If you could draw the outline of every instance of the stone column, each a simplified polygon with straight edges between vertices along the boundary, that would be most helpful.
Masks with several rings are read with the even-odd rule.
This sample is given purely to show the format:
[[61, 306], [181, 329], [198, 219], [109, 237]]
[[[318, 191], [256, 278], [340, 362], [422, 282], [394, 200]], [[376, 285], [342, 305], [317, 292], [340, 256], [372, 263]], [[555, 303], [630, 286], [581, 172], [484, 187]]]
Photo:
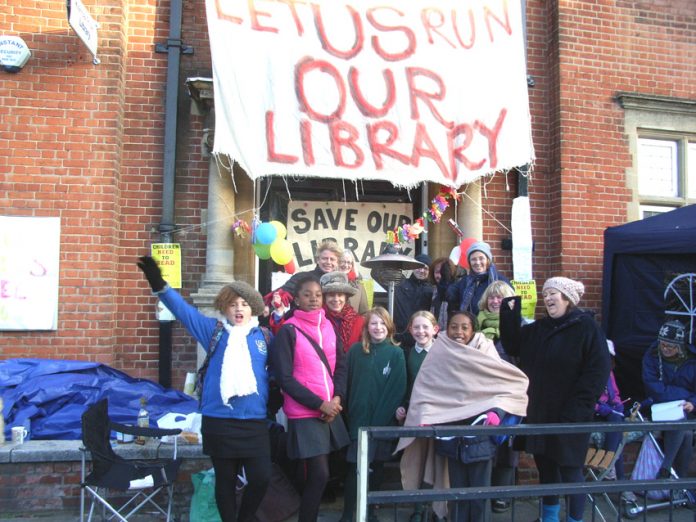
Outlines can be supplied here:
[[[234, 222], [235, 206], [235, 195], [230, 172], [226, 170], [220, 172], [217, 161], [211, 156], [209, 164], [208, 208], [203, 216], [204, 226], [207, 235], [206, 254], [206, 270], [204, 278], [197, 292], [191, 295], [193, 303], [201, 312], [214, 317], [220, 316], [213, 306], [214, 300], [222, 286], [234, 280], [233, 271], [234, 252], [231, 226]], [[201, 365], [205, 357], [205, 350], [199, 344], [197, 358], [197, 366]]]
[[458, 214], [456, 220], [464, 233], [464, 237], [473, 237], [479, 240], [484, 240], [483, 235], [483, 223], [481, 207], [481, 187], [480, 183], [474, 182], [466, 186], [466, 194], [461, 199], [457, 207]]

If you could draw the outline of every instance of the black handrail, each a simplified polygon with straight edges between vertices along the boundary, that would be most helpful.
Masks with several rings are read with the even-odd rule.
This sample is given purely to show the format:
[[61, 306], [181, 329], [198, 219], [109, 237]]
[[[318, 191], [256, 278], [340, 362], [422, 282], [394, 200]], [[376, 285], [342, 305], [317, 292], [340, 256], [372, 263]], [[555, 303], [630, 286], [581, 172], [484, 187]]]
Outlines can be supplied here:
[[[420, 502], [470, 500], [478, 499], [501, 498], [539, 497], [550, 495], [584, 494], [632, 491], [696, 489], [696, 478], [673, 479], [598, 481], [574, 483], [476, 487], [443, 489], [397, 490], [389, 491], [367, 491], [366, 504], [394, 504]], [[666, 431], [685, 429], [696, 430], [696, 421], [642, 422], [626, 422], [598, 422], [555, 424], [523, 424], [511, 426], [472, 426], [458, 425], [419, 427], [361, 427], [359, 438], [366, 431], [368, 445], [370, 439], [385, 440], [406, 437], [426, 438], [448, 436], [499, 435], [517, 436], [604, 432], [635, 432]], [[358, 464], [362, 460], [358, 454]], [[365, 512], [359, 508], [358, 512]]]

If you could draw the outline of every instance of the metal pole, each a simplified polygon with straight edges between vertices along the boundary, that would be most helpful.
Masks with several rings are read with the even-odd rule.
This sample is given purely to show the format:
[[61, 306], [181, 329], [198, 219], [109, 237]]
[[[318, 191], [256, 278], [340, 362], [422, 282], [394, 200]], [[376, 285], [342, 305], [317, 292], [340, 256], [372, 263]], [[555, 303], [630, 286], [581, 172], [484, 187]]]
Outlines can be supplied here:
[[394, 308], [395, 286], [395, 281], [391, 280], [388, 285], [388, 309], [390, 316], [394, 317]]
[[357, 469], [357, 499], [356, 522], [366, 522], [367, 518], [367, 500], [369, 472], [368, 451], [368, 446], [369, 442], [367, 429], [361, 427], [358, 434]]
[[[159, 229], [161, 241], [167, 243], [172, 241], [172, 232], [175, 228], [174, 221], [174, 188], [175, 178], [177, 114], [181, 44], [182, 6], [182, 0], [172, 0], [170, 8], [170, 14], [165, 102], [163, 179], [162, 198], [162, 214]], [[171, 386], [171, 373], [173, 322], [169, 321], [165, 322], [161, 321], [159, 325], [159, 383], [166, 387]]]

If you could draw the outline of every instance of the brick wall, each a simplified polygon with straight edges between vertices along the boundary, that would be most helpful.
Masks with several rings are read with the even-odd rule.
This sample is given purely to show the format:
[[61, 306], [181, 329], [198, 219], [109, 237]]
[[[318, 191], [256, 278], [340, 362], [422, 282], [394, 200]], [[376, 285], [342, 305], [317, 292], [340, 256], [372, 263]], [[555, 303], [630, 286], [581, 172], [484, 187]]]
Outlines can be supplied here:
[[598, 310], [600, 304], [601, 264], [604, 228], [626, 222], [627, 205], [633, 196], [627, 188], [625, 173], [632, 163], [623, 126], [623, 112], [614, 99], [621, 90], [692, 99], [696, 98], [696, 14], [692, 1], [646, 2], [621, 0], [616, 2], [559, 2], [556, 31], [558, 40], [558, 78], [553, 90], [559, 94], [558, 161], [551, 171], [560, 178], [560, 256], [556, 271], [576, 277], [588, 283], [585, 304]]
[[[155, 52], [154, 44], [167, 42], [170, 2], [122, 0], [85, 1], [92, 15], [99, 20], [99, 65], [93, 65], [89, 54], [68, 25], [64, 4], [38, 0], [1, 0], [0, 23], [6, 33], [22, 36], [34, 54], [20, 74], [3, 74], [0, 90], [0, 214], [19, 216], [60, 216], [62, 225], [59, 326], [57, 332], [0, 332], [0, 358], [25, 356], [98, 360], [140, 377], [157, 378], [158, 326], [153, 313], [154, 301], [134, 262], [161, 233], [165, 82], [167, 55]], [[588, 288], [584, 305], [599, 310], [603, 228], [625, 222], [630, 194], [624, 174], [631, 161], [623, 128], [623, 113], [613, 99], [618, 90], [696, 99], [696, 17], [691, 0], [644, 2], [622, 0], [612, 3], [527, 1], [528, 67], [535, 84], [530, 93], [536, 159], [529, 183], [535, 249], [533, 262], [537, 281], [558, 273], [583, 280]], [[175, 179], [175, 231], [171, 239], [182, 245], [185, 297], [197, 289], [205, 269], [205, 234], [201, 226], [207, 202], [208, 160], [200, 156], [200, 142], [206, 122], [202, 116], [191, 115], [184, 82], [190, 76], [212, 76], [203, 1], [185, 0], [183, 6], [183, 42], [193, 47], [194, 55], [181, 55]], [[517, 195], [515, 172], [483, 180], [484, 238], [493, 245], [497, 263], [504, 274], [511, 274], [510, 253], [500, 249], [500, 241], [509, 236], [511, 200]], [[185, 371], [192, 369], [196, 347], [178, 326], [174, 333], [173, 384], [181, 385]]]
[[[0, 111], [0, 182], [0, 214], [20, 216], [60, 216], [61, 224], [60, 290], [59, 329], [55, 332], [0, 332], [2, 358], [19, 357], [70, 358], [101, 361], [139, 377], [156, 378], [158, 365], [158, 325], [154, 316], [154, 300], [134, 263], [137, 256], [148, 252], [149, 243], [161, 240], [158, 230], [161, 215], [165, 86], [167, 55], [155, 53], [155, 44], [167, 42], [169, 3], [114, 1], [86, 4], [99, 23], [99, 65], [93, 65], [91, 56], [68, 25], [64, 4], [49, 2], [7, 2], [0, 15], [1, 26], [22, 37], [34, 54], [21, 73], [3, 76]], [[179, 111], [180, 120], [176, 170], [176, 228], [172, 240], [181, 243], [184, 262], [185, 295], [197, 287], [204, 269], [205, 239], [201, 225], [201, 211], [207, 204], [208, 163], [199, 153], [203, 118], [190, 116], [184, 81], [187, 76], [210, 75], [204, 7], [201, 2], [189, 2], [184, 5], [185, 43], [194, 47], [194, 56], [182, 56]], [[182, 385], [184, 374], [195, 366], [195, 345], [176, 327], [173, 360], [175, 385]]]
[[[80, 506], [80, 461], [76, 462], [63, 462], [0, 464], [0, 512], [5, 518], [14, 514], [25, 514], [31, 512], [36, 515], [61, 512], [79, 514]], [[183, 520], [187, 519], [193, 488], [190, 475], [212, 467], [208, 458], [183, 460], [174, 488], [175, 512]], [[85, 509], [89, 508], [88, 502]]]

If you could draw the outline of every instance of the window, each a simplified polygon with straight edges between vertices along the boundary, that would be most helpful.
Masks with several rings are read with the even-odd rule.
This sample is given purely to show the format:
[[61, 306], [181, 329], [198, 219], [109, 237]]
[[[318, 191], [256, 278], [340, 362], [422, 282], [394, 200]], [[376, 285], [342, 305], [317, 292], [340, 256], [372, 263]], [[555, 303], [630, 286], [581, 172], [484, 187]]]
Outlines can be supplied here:
[[674, 207], [665, 206], [645, 205], [640, 206], [641, 213], [640, 218], [642, 219], [650, 217], [673, 210]]
[[673, 141], [641, 138], [638, 141], [638, 184], [640, 197], [664, 197], [671, 198], [679, 196], [679, 184], [677, 150], [677, 142]]
[[688, 186], [687, 197], [690, 199], [696, 199], [696, 142], [689, 142], [687, 149], [688, 158], [687, 165], [688, 171], [687, 180]]
[[696, 199], [696, 139], [685, 136], [677, 138], [673, 136], [661, 138], [649, 138], [639, 137], [637, 146], [638, 156], [638, 192], [642, 217], [647, 217], [661, 211], [665, 211], [694, 202], [689, 200]]
[[629, 219], [641, 219], [696, 202], [696, 110], [693, 101], [667, 97], [630, 93], [619, 93], [616, 98], [625, 110], [625, 127], [630, 143], [634, 166], [627, 172], [628, 185], [633, 189], [633, 202], [629, 207]]

